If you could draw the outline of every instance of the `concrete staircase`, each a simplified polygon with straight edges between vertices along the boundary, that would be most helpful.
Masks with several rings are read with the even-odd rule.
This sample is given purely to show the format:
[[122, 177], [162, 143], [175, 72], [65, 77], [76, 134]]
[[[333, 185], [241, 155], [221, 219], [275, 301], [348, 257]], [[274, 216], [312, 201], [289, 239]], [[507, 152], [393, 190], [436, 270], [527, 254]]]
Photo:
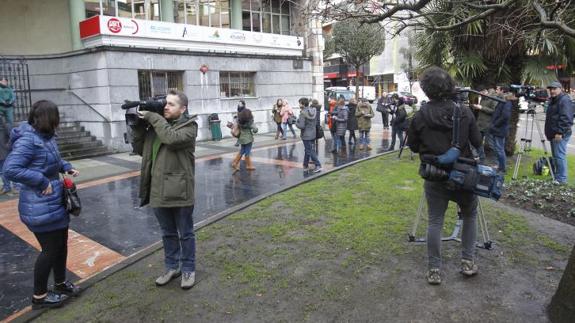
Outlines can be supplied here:
[[61, 157], [66, 160], [70, 160], [94, 157], [111, 153], [111, 151], [87, 131], [83, 127], [76, 123], [64, 123], [66, 124], [61, 124], [57, 131], [57, 141]]

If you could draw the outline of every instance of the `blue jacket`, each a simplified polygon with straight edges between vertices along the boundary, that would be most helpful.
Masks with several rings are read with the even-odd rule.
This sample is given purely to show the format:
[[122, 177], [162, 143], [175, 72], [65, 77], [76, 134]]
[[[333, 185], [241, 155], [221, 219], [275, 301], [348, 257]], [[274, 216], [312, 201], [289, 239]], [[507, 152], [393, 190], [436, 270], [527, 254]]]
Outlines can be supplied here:
[[568, 94], [563, 93], [553, 99], [552, 97], [546, 112], [545, 131], [545, 135], [549, 141], [553, 140], [556, 134], [560, 134], [564, 137], [569, 137], [572, 132], [574, 113], [573, 105]]
[[494, 136], [499, 137], [507, 137], [509, 130], [510, 117], [511, 117], [512, 104], [510, 101], [506, 101], [506, 103], [498, 103], [492, 116], [491, 123], [489, 129], [489, 133]]
[[[10, 141], [12, 149], [5, 161], [3, 169], [5, 175], [9, 180], [22, 184], [19, 199], [19, 212], [21, 221], [33, 232], [47, 232], [65, 228], [69, 225], [69, 216], [63, 205], [63, 186], [58, 174], [72, 169], [71, 164], [62, 160], [54, 137], [43, 136], [27, 123], [23, 123], [18, 127], [12, 130]], [[49, 183], [53, 186], [53, 193], [48, 195], [41, 195], [42, 191], [47, 188]]]

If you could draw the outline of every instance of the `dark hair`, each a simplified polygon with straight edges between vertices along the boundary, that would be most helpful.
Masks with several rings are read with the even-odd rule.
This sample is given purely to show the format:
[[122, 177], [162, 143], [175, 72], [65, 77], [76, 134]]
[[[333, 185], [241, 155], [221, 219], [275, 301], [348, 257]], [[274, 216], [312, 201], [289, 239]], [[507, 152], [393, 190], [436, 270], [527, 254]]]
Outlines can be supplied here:
[[304, 106], [304, 107], [308, 107], [309, 105], [309, 99], [307, 98], [301, 97], [303, 98], [300, 98], [298, 102]]
[[50, 101], [46, 100], [41, 100], [34, 103], [30, 111], [28, 119], [28, 123], [38, 132], [45, 135], [54, 136], [55, 130], [59, 125], [60, 120], [58, 108], [56, 104]]
[[181, 105], [185, 107], [189, 106], [188, 105], [188, 99], [186, 95], [182, 92], [177, 90], [171, 90], [167, 93], [170, 95], [173, 95], [178, 97], [178, 100]]
[[498, 84], [497, 87], [501, 89], [500, 90], [504, 93], [506, 93], [510, 91], [510, 88], [505, 84]]
[[282, 106], [283, 104], [283, 100], [280, 98], [279, 97], [276, 101], [276, 106]]
[[252, 122], [253, 122], [253, 115], [250, 109], [244, 108], [243, 110], [238, 113], [238, 123], [241, 125], [246, 125]]
[[397, 101], [397, 105], [400, 106], [405, 104], [405, 101], [404, 97], [398, 97]]
[[428, 98], [437, 100], [454, 97], [455, 93], [455, 83], [451, 76], [444, 70], [438, 67], [434, 66], [425, 70], [420, 77], [420, 81], [421, 87], [424, 92]]

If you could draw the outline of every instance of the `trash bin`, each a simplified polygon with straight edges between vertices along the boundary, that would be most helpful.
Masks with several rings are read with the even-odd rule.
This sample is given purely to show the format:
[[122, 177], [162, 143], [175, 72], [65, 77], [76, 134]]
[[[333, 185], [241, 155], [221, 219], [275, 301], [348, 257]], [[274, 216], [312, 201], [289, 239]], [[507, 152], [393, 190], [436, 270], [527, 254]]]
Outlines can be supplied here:
[[221, 121], [220, 121], [217, 113], [212, 113], [208, 118], [211, 133], [213, 142], [214, 141], [218, 141], [222, 139], [222, 134], [220, 125]]

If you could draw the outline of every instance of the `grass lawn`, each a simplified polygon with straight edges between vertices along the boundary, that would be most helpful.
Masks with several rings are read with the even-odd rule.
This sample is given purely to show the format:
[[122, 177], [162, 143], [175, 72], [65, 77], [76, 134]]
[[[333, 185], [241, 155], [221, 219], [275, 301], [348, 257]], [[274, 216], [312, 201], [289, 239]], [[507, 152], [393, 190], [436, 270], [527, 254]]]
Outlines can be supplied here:
[[[153, 281], [162, 271], [162, 250], [97, 284], [64, 308], [51, 311], [40, 317], [41, 321], [65, 322], [80, 321], [213, 321], [231, 321], [244, 322], [267, 321], [289, 322], [360, 321], [483, 322], [487, 321], [546, 322], [544, 307], [556, 288], [573, 242], [574, 228], [543, 217], [536, 217], [487, 200], [483, 203], [495, 249], [490, 251], [478, 249], [479, 275], [467, 280], [459, 274], [460, 246], [456, 242], [443, 243], [444, 284], [430, 287], [424, 279], [426, 268], [426, 246], [407, 242], [407, 233], [415, 216], [422, 191], [422, 181], [417, 174], [417, 161], [396, 160], [395, 155], [366, 161], [269, 198], [245, 210], [197, 232], [198, 283], [191, 291], [181, 291], [176, 281], [163, 288], [154, 287]], [[456, 212], [452, 205], [446, 216], [445, 233], [451, 232]], [[424, 233], [425, 219], [419, 233]]]

